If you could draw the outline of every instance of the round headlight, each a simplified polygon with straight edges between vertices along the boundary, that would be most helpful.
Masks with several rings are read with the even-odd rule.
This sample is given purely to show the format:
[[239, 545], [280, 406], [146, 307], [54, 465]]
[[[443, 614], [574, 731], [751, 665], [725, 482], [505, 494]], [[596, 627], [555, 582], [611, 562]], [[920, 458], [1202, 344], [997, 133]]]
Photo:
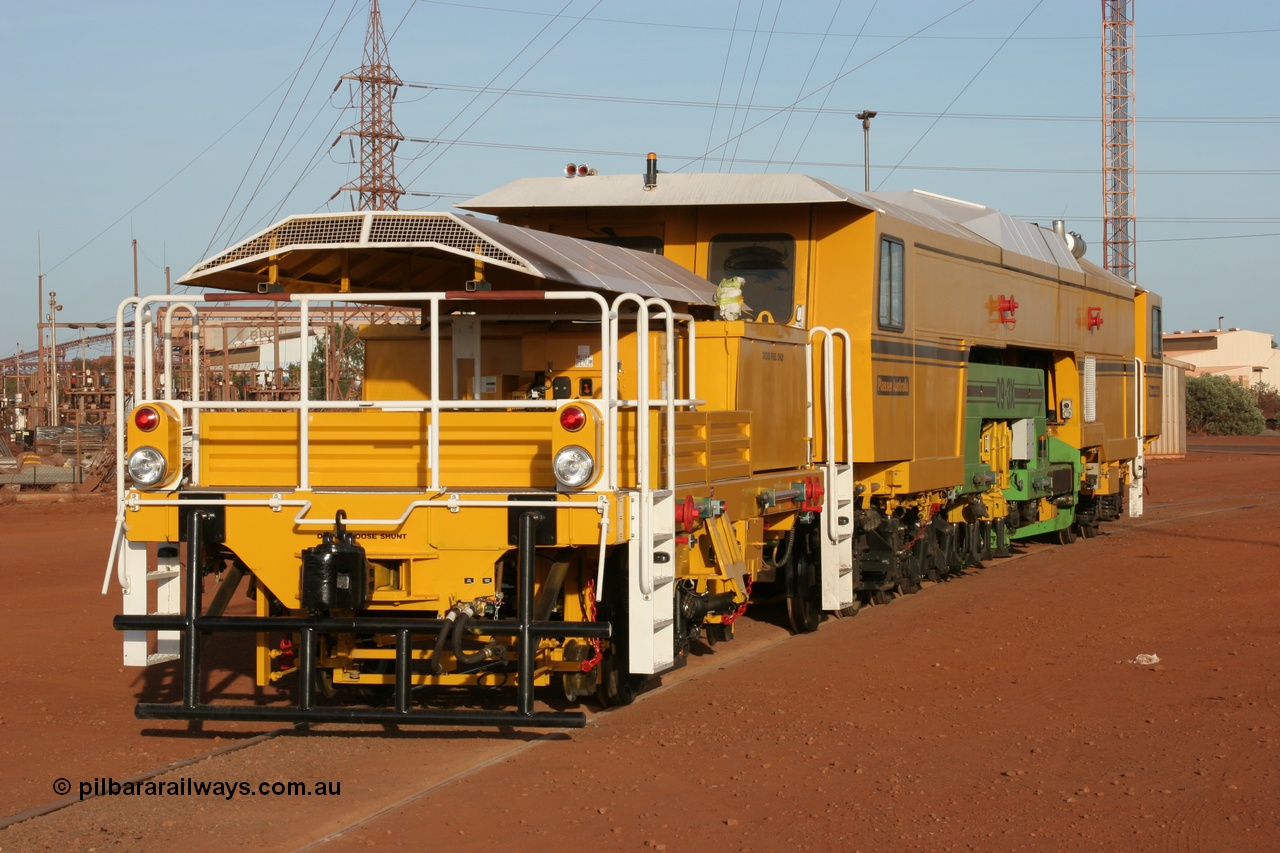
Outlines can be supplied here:
[[127, 470], [134, 484], [143, 488], [150, 488], [160, 483], [166, 475], [167, 467], [164, 457], [158, 450], [152, 447], [146, 446], [133, 451], [128, 457]]
[[559, 483], [568, 488], [580, 488], [591, 480], [594, 470], [594, 460], [588, 451], [581, 447], [571, 445], [563, 448], [557, 453], [553, 461], [553, 471]]

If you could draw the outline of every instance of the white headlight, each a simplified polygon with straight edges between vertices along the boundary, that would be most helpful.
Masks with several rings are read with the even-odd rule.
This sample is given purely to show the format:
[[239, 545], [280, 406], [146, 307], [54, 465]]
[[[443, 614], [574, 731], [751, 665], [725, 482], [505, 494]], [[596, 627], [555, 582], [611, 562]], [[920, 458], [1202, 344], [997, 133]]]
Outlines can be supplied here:
[[571, 445], [563, 448], [557, 453], [553, 461], [553, 471], [558, 481], [564, 486], [570, 488], [580, 488], [591, 480], [594, 470], [594, 460], [588, 451], [581, 447]]
[[167, 472], [166, 462], [161, 452], [152, 447], [144, 446], [132, 452], [128, 458], [127, 465], [128, 472], [135, 485], [144, 488], [149, 488], [155, 486], [163, 480]]

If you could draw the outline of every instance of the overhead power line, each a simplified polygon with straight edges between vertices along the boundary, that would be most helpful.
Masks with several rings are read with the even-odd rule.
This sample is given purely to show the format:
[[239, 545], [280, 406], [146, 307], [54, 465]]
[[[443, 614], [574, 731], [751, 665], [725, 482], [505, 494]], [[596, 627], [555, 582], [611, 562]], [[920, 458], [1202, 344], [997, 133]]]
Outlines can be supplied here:
[[[752, 29], [720, 26], [692, 24], [669, 21], [647, 21], [631, 19], [597, 17], [593, 17], [594, 23], [676, 30], [687, 30], [708, 32], [730, 32], [736, 30], [740, 35], [752, 34]], [[1275, 27], [1246, 30], [1143, 34], [1144, 40], [1161, 39], [1174, 39], [1264, 35], [1280, 32]], [[522, 15], [540, 17], [553, 17], [552, 13], [532, 11], [525, 8], [486, 6], [442, 0], [416, 0], [421, 3], [509, 15]], [[939, 41], [1005, 41], [1003, 35], [928, 35], [915, 38]], [[1027, 35], [1015, 37], [1014, 41], [1096, 41], [1096, 35]], [[829, 33], [827, 37], [893, 40], [903, 39], [903, 35], [877, 34]], [[778, 29], [775, 35], [823, 37], [824, 33], [818, 31]]]
[[[860, 110], [854, 108], [814, 107], [755, 104], [748, 105], [719, 102], [606, 95], [578, 92], [514, 89], [446, 83], [402, 82], [402, 88], [415, 88], [433, 91], [481, 94], [500, 94], [506, 97], [522, 97], [666, 107], [682, 107], [702, 109], [742, 109], [853, 116]], [[882, 110], [880, 116], [913, 118], [988, 121], [1037, 121], [1097, 123], [1098, 116], [1079, 115], [978, 113], [905, 111]], [[1198, 114], [1185, 116], [1146, 116], [1135, 119], [1140, 124], [1280, 124], [1280, 116], [1217, 116]]]

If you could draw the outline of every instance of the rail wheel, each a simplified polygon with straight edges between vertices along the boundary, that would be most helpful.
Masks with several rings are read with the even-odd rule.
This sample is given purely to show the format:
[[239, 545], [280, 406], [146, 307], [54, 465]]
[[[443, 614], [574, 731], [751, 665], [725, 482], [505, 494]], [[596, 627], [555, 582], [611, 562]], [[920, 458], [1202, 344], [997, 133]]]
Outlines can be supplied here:
[[951, 557], [949, 552], [953, 545], [953, 536], [950, 530], [951, 526], [940, 517], [935, 517], [930, 523], [930, 529], [925, 538], [927, 558], [927, 574], [929, 579], [936, 582], [943, 578], [950, 570]]
[[850, 618], [857, 615], [861, 610], [863, 604], [861, 600], [855, 598], [851, 604], [833, 611], [834, 617], [838, 619], [843, 618]]
[[[598, 668], [585, 672], [566, 672], [562, 674], [562, 690], [567, 701], [572, 702], [588, 697], [597, 692], [599, 673]], [[571, 639], [565, 645], [564, 658], [581, 664], [589, 659], [594, 650], [589, 643]]]
[[793, 632], [799, 634], [816, 632], [821, 620], [821, 579], [819, 562], [812, 557], [810, 532], [804, 531], [797, 538], [795, 550], [784, 568], [787, 574], [786, 587], [786, 597], [788, 618]]
[[1075, 527], [1073, 524], [1057, 530], [1057, 540], [1059, 544], [1064, 545], [1073, 544], [1076, 540], [1076, 534]]
[[967, 565], [976, 568], [983, 568], [983, 547], [981, 539], [981, 525], [977, 522], [967, 522], [963, 526], [964, 547]]
[[642, 688], [644, 680], [641, 676], [630, 674], [623, 654], [615, 645], [604, 651], [599, 668], [600, 672], [597, 690], [597, 699], [604, 708], [626, 706], [631, 704]]
[[924, 549], [924, 542], [919, 542], [910, 552], [900, 558], [899, 567], [898, 591], [904, 595], [916, 594], [921, 588], [921, 583], [924, 577], [923, 555]]

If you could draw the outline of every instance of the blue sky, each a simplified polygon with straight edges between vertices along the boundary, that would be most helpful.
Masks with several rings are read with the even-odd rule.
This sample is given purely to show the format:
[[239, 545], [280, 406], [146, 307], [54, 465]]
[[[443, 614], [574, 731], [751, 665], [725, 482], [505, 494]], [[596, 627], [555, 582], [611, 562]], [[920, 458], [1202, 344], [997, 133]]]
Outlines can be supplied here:
[[[646, 151], [657, 151], [664, 171], [802, 171], [857, 190], [863, 184], [863, 134], [854, 112], [877, 110], [870, 137], [872, 189], [922, 189], [981, 203], [1042, 224], [1059, 217], [1086, 238], [1091, 259], [1102, 263], [1101, 3], [1094, 0], [649, 0], [381, 0], [391, 64], [402, 81], [393, 116], [403, 136], [396, 173], [408, 190], [401, 209], [440, 209], [519, 177], [558, 174], [566, 162], [587, 162], [604, 173], [641, 172]], [[133, 240], [137, 240], [139, 289], [163, 293], [167, 265], [174, 280], [205, 257], [289, 214], [349, 208], [348, 195], [330, 196], [359, 173], [347, 140], [330, 144], [358, 119], [353, 92], [340, 77], [360, 67], [367, 15], [367, 0], [41, 3], [0, 0], [3, 205], [0, 209], [0, 358], [36, 345], [38, 275], [63, 305], [60, 322], [107, 321], [134, 286]], [[1236, 326], [1280, 334], [1280, 292], [1275, 259], [1280, 250], [1280, 3], [1231, 0], [1211, 5], [1183, 0], [1135, 0], [1137, 279], [1164, 296], [1166, 330]]]

